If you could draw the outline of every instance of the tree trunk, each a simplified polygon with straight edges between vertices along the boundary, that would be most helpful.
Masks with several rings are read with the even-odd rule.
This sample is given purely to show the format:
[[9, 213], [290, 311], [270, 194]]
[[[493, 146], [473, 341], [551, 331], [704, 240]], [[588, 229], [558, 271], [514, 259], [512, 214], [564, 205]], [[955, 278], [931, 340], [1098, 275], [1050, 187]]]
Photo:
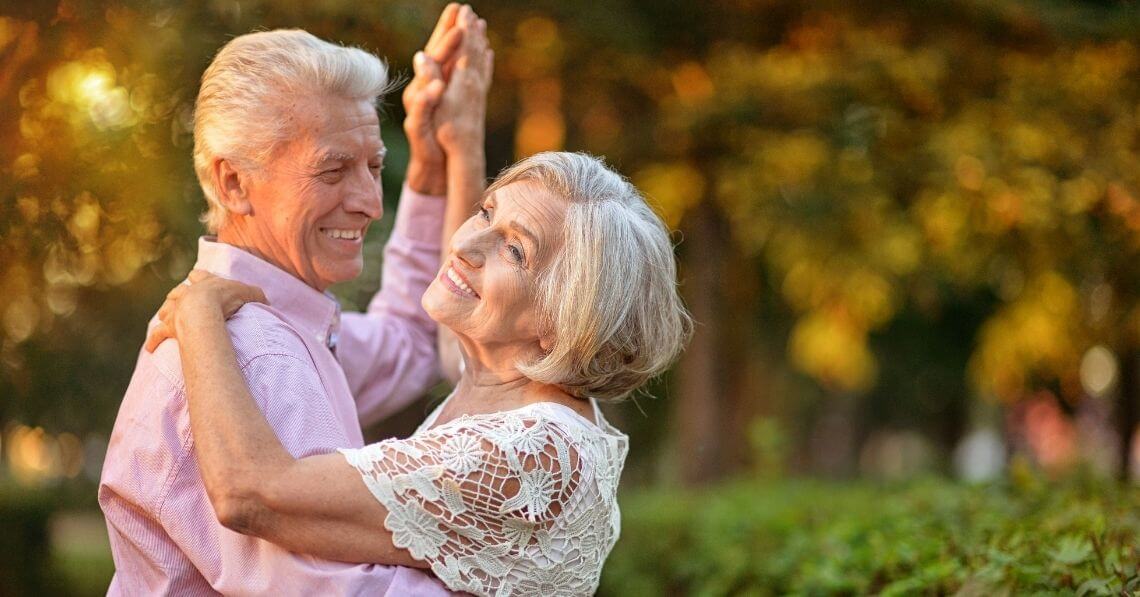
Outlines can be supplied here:
[[1132, 446], [1140, 412], [1137, 406], [1138, 383], [1137, 366], [1139, 355], [1135, 347], [1130, 347], [1120, 352], [1120, 365], [1119, 394], [1116, 417], [1120, 439], [1119, 450], [1119, 463], [1118, 476], [1121, 481], [1129, 481], [1132, 462]]
[[676, 403], [674, 419], [677, 465], [681, 481], [689, 486], [717, 479], [723, 472], [725, 400], [722, 373], [721, 295], [720, 290], [722, 268], [727, 252], [725, 235], [715, 208], [706, 201], [700, 204], [686, 217], [685, 238], [682, 245], [684, 261], [682, 291], [696, 324], [693, 338], [679, 364]]

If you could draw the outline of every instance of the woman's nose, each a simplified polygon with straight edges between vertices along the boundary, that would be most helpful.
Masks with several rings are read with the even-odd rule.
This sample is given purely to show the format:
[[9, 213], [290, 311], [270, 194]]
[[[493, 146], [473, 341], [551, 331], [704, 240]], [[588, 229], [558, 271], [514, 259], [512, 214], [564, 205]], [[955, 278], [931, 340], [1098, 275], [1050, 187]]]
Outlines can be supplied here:
[[485, 261], [486, 247], [489, 236], [478, 231], [466, 234], [462, 229], [452, 237], [452, 250], [454, 255], [470, 267], [477, 268], [482, 267]]

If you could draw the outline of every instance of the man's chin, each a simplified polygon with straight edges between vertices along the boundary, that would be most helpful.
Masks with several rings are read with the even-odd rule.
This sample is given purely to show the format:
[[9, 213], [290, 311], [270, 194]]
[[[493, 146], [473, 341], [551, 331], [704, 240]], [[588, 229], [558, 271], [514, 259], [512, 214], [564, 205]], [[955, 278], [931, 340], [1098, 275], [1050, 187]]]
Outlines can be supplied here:
[[327, 269], [321, 272], [321, 281], [324, 287], [318, 289], [323, 291], [328, 287], [337, 284], [353, 281], [359, 277], [363, 270], [362, 261], [352, 265], [347, 265], [340, 267]]

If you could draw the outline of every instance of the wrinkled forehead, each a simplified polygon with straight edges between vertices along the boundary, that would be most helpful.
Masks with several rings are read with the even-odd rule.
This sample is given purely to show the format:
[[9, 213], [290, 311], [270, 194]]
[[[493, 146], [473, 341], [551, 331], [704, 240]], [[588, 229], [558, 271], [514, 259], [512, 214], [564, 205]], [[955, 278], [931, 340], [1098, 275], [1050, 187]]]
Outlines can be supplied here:
[[569, 205], [567, 200], [554, 193], [537, 181], [523, 180], [510, 183], [495, 190], [487, 198], [496, 208], [496, 220], [507, 226], [516, 225], [523, 227], [532, 234], [540, 250], [553, 250], [561, 245], [563, 237], [563, 229]]
[[383, 151], [383, 142], [381, 138], [379, 117], [373, 104], [368, 100], [360, 100], [333, 96], [311, 95], [299, 95], [294, 98], [283, 99], [279, 118], [288, 142], [303, 146], [299, 148], [315, 156], [332, 150], [354, 154], [361, 152], [371, 154]]

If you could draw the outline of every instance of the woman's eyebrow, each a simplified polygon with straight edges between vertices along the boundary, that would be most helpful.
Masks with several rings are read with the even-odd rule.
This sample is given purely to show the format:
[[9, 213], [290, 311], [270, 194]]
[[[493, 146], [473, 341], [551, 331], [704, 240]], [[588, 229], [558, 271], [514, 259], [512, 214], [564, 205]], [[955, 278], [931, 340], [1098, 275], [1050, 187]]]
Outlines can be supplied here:
[[517, 221], [511, 221], [508, 225], [509, 228], [529, 238], [530, 242], [536, 247], [541, 246], [536, 235], [534, 234], [528, 229]]

